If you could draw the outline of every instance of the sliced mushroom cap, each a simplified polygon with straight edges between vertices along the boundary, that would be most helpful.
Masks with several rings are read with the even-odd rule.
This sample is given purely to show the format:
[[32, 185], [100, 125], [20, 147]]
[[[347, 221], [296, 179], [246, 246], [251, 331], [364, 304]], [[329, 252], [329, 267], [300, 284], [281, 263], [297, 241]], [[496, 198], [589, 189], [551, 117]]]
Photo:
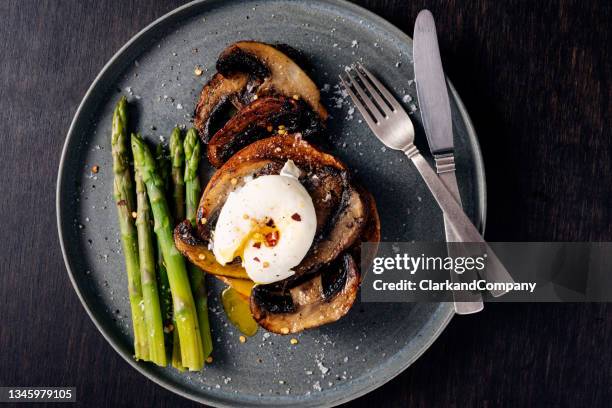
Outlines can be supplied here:
[[[217, 62], [218, 73], [214, 75], [201, 91], [195, 112], [194, 126], [198, 129], [203, 142], [207, 143], [216, 131], [220, 129], [226, 121], [230, 119], [233, 113], [259, 98], [272, 95], [302, 100], [312, 116], [318, 116], [319, 125], [324, 126], [328, 115], [320, 100], [319, 89], [309, 77], [287, 54], [271, 45], [249, 41], [243, 41], [231, 45], [222, 52]], [[308, 133], [310, 126], [306, 126], [301, 132]], [[292, 51], [292, 55], [297, 53]]]
[[216, 131], [214, 124], [221, 122], [220, 127], [227, 119], [228, 109], [231, 105], [239, 109], [242, 105], [241, 100], [249, 82], [249, 76], [244, 73], [236, 73], [232, 75], [224, 76], [217, 72], [211, 79], [202, 89], [195, 111], [194, 118], [194, 125], [198, 130], [203, 142], [207, 143], [211, 137]]
[[360, 277], [356, 263], [350, 254], [346, 253], [339, 257], [322, 272], [291, 288], [283, 290], [279, 285], [257, 285], [252, 289], [250, 301], [251, 313], [259, 325], [272, 332], [283, 334], [296, 333], [311, 328], [336, 321], [348, 313], [356, 298], [359, 286]]
[[296, 95], [303, 99], [309, 104], [313, 111], [317, 113], [324, 122], [327, 118], [328, 114], [321, 102], [319, 89], [311, 79], [291, 58], [274, 46], [260, 42], [250, 41], [240, 41], [231, 45], [224, 50], [218, 58], [216, 66], [218, 72], [224, 75], [228, 75], [241, 72], [250, 74], [264, 80], [257, 90], [258, 96], [279, 94], [289, 97]]
[[275, 131], [282, 128], [282, 133], [290, 133], [299, 132], [305, 137], [310, 137], [321, 132], [323, 128], [321, 121], [303, 101], [283, 96], [266, 96], [255, 100], [240, 110], [220, 129], [214, 134], [208, 143], [207, 153], [209, 161], [214, 167], [219, 167], [240, 149], [255, 141], [270, 135]]

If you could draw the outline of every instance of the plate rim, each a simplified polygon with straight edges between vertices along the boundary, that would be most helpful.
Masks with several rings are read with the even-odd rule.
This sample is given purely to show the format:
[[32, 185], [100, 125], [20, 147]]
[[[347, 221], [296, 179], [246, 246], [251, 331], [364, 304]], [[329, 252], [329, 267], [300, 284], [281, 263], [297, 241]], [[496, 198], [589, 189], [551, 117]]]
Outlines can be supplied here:
[[[153, 369], [147, 369], [132, 358], [131, 354], [121, 347], [101, 323], [85, 298], [75, 277], [66, 249], [63, 227], [64, 222], [61, 211], [64, 171], [69, 144], [74, 137], [77, 122], [102, 78], [130, 47], [157, 26], [172, 17], [190, 8], [205, 4], [217, 3], [222, 0], [193, 0], [166, 13], [156, 19], [135, 34], [107, 61], [91, 83], [81, 100], [72, 118], [62, 149], [57, 173], [56, 196], [56, 215], [57, 229], [62, 255], [68, 276], [80, 302], [97, 329], [116, 352], [135, 369], [144, 376], [158, 385], [189, 400], [220, 407], [231, 407], [232, 400], [226, 398], [222, 399], [212, 396], [201, 397], [185, 391], [170, 380], [155, 375]], [[486, 183], [483, 158], [476, 133], [469, 115], [455, 88], [447, 77], [446, 79], [452, 96], [466, 129], [475, 163], [475, 174], [477, 194], [477, 224], [484, 234], [487, 208]], [[401, 364], [399, 368], [390, 374], [361, 388], [356, 392], [324, 402], [324, 406], [335, 406], [358, 398], [380, 387], [402, 373], [427, 351], [444, 330], [454, 315], [454, 309], [451, 303], [441, 303], [440, 308], [442, 315], [439, 325], [430, 338], [419, 351]], [[412, 38], [390, 22], [362, 6], [343, 0], [316, 0], [363, 16], [403, 42], [412, 43]], [[295, 403], [299, 406], [312, 406], [311, 402], [305, 400]], [[264, 403], [252, 405], [260, 406]]]

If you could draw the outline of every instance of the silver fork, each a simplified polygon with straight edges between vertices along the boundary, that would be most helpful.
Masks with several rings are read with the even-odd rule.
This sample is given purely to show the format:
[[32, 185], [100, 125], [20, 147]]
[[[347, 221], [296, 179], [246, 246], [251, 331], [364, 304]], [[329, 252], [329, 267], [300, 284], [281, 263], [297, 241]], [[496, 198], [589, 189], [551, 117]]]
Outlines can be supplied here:
[[[419, 172], [441, 209], [446, 214], [459, 241], [484, 244], [487, 256], [487, 267], [485, 271], [485, 278], [491, 282], [514, 282], [505, 268], [466, 215], [451, 193], [441, 181], [414, 144], [414, 127], [408, 115], [399, 103], [383, 85], [365, 67], [358, 63], [346, 71], [345, 77], [339, 75], [343, 85], [366, 122], [377, 138], [387, 147], [396, 150], [401, 150], [412, 162]], [[507, 291], [495, 290], [490, 293], [495, 297], [503, 295]]]

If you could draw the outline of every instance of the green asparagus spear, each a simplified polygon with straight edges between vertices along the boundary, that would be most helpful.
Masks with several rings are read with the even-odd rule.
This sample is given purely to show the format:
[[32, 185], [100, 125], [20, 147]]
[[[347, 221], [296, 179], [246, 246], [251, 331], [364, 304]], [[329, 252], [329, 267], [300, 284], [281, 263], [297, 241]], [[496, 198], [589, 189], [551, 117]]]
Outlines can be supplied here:
[[[157, 256], [158, 278], [158, 283], [160, 298], [161, 311], [165, 329], [169, 328], [172, 320], [172, 302], [168, 277], [160, 245], [157, 239]], [[166, 194], [167, 198], [170, 185], [170, 164], [163, 145], [161, 143], [157, 145], [156, 158], [157, 163], [160, 173], [160, 177], [163, 183], [162, 189]], [[170, 344], [172, 338], [168, 332], [166, 336], [167, 344]]]
[[[176, 327], [176, 323], [173, 318], [172, 305], [172, 299], [167, 271], [161, 250], [161, 247], [158, 242], [158, 266], [160, 273], [160, 282], [162, 305], [162, 311], [166, 323], [166, 327], [172, 327], [172, 331], [167, 336], [167, 341], [172, 344], [171, 363], [173, 367], [182, 372], [186, 370], [181, 361], [180, 343]], [[164, 190], [168, 198], [170, 191], [174, 191], [173, 184], [171, 178], [171, 163], [161, 142], [157, 148], [157, 162], [159, 167], [160, 177], [162, 180]], [[174, 203], [174, 199], [170, 202]]]
[[[169, 144], [170, 149], [171, 175], [170, 189], [172, 193], [173, 215], [175, 223], [183, 220], [185, 216], [184, 210], [185, 206], [185, 193], [183, 176], [184, 152], [180, 130], [177, 126], [172, 132]], [[172, 366], [180, 371], [184, 371], [185, 369], [181, 361], [181, 350], [177, 330], [175, 330], [173, 334]], [[176, 327], [176, 321], [174, 326]]]
[[159, 175], [154, 158], [146, 144], [138, 136], [132, 135], [132, 148], [134, 155], [135, 168], [139, 171], [145, 183], [152, 210], [155, 225], [154, 230], [160, 243], [169, 278], [173, 302], [173, 309], [180, 343], [182, 364], [190, 370], [195, 371], [200, 370], [204, 364], [202, 342], [199, 330], [197, 314], [184, 259], [174, 245], [173, 234], [168, 206], [163, 190], [161, 189], [162, 181]]
[[[185, 163], [185, 173], [184, 177], [186, 193], [186, 215], [193, 225], [195, 225], [197, 208], [201, 191], [201, 186], [198, 172], [201, 153], [200, 154], [201, 146], [196, 130], [192, 128], [187, 131], [184, 143]], [[204, 272], [193, 264], [188, 264], [191, 284], [198, 314], [199, 326], [203, 343], [204, 358], [206, 358], [211, 354], [213, 346], [209, 322], [207, 299], [207, 295], [204, 276]]]
[[140, 273], [144, 305], [144, 316], [148, 334], [149, 354], [149, 360], [160, 366], [166, 366], [167, 362], [164, 341], [163, 323], [157, 284], [155, 269], [156, 264], [154, 254], [153, 237], [151, 229], [152, 220], [151, 210], [147, 196], [146, 187], [139, 171], [135, 171], [135, 175], [137, 198], [137, 212], [136, 225], [138, 236], [138, 240], [140, 267]]
[[121, 237], [123, 251], [125, 259], [134, 336], [134, 355], [136, 359], [145, 360], [149, 359], [147, 335], [142, 305], [143, 301], [139, 264], [137, 233], [132, 215], [135, 209], [134, 200], [134, 188], [130, 171], [129, 154], [129, 147], [127, 131], [127, 99], [123, 96], [117, 104], [113, 114], [111, 139], [114, 177], [114, 197], [117, 208]]
[[196, 215], [198, 203], [200, 198], [201, 188], [200, 180], [198, 172], [201, 154], [201, 146], [195, 129], [191, 128], [187, 132], [184, 142], [185, 166], [184, 177], [185, 187], [185, 198], [186, 218], [190, 220], [193, 225], [195, 225]]
[[182, 138], [180, 129], [178, 127], [173, 130], [171, 135], [169, 144], [171, 161], [172, 165], [171, 172], [172, 180], [173, 210], [174, 211], [173, 215], [176, 222], [180, 222], [185, 219], [185, 188], [183, 174], [184, 172], [183, 167], [185, 158]]

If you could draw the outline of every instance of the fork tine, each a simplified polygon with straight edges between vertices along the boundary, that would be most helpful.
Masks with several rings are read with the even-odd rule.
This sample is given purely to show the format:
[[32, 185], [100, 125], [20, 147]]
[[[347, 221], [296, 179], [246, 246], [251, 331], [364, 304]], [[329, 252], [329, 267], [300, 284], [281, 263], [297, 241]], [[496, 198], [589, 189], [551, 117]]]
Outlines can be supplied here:
[[361, 70], [368, 79], [378, 90], [393, 109], [394, 110], [403, 110], [402, 106], [398, 103], [396, 99], [386, 88], [381, 82], [377, 80], [375, 76], [370, 73], [361, 63], [357, 62], [357, 66], [359, 70]]
[[350, 71], [347, 71], [346, 74], [350, 85], [356, 90], [358, 94], [361, 98], [362, 102], [366, 106], [378, 124], [384, 117], [379, 109], [372, 100], [366, 93], [361, 85], [357, 82], [355, 78], [351, 76]]
[[351, 98], [353, 102], [370, 128], [373, 130], [378, 126], [378, 124], [370, 113], [351, 89], [351, 88], [341, 75], [338, 75], [344, 87]]
[[355, 68], [353, 69], [360, 79], [366, 89], [375, 100], [382, 113], [387, 117], [389, 117], [388, 110], [395, 111], [391, 104], [385, 101], [385, 99], [381, 96], [380, 91], [377, 91], [370, 81], [368, 81], [365, 77], [360, 71], [359, 69]]

